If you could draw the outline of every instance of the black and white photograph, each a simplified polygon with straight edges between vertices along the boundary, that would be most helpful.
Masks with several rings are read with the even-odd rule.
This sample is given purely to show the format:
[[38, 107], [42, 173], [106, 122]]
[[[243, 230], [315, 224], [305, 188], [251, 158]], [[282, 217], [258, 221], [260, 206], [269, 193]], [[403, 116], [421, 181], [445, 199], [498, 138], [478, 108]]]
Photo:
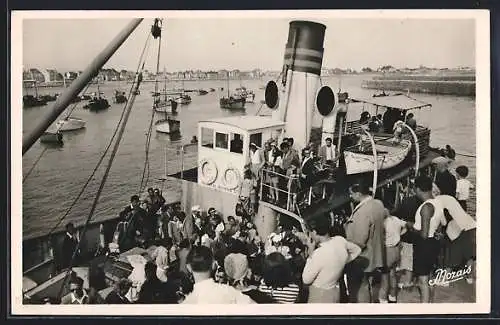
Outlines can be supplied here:
[[490, 312], [490, 27], [488, 10], [364, 10], [276, 11], [12, 11], [11, 112], [12, 211], [10, 219], [12, 315], [312, 315], [451, 314]]

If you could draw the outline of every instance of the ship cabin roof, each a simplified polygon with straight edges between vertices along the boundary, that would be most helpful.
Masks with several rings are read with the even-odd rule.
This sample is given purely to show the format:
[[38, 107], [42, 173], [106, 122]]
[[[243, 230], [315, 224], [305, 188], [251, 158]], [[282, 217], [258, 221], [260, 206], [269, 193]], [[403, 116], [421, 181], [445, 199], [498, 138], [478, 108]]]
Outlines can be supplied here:
[[404, 94], [397, 94], [395, 95], [390, 95], [377, 97], [363, 98], [350, 98], [354, 102], [358, 102], [365, 103], [381, 107], [396, 109], [402, 111], [407, 111], [411, 110], [424, 108], [428, 107], [432, 107], [432, 105], [416, 99]]
[[220, 125], [217, 129], [230, 128], [234, 128], [238, 129], [247, 133], [253, 133], [251, 132], [267, 129], [277, 129], [285, 127], [285, 122], [281, 121], [276, 121], [269, 117], [259, 116], [250, 116], [246, 115], [244, 116], [236, 116], [216, 118], [200, 121], [198, 123], [200, 127], [211, 125], [213, 126]]

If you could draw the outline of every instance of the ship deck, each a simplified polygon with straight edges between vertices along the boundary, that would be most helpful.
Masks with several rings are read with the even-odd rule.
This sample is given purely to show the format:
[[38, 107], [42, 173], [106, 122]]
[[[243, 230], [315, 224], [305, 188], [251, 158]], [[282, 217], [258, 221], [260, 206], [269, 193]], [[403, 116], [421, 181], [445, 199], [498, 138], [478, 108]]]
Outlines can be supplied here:
[[[331, 196], [329, 200], [325, 200], [309, 207], [301, 211], [301, 215], [306, 219], [306, 221], [329, 212], [350, 202], [348, 191], [350, 185], [358, 183], [362, 181], [372, 184], [373, 172], [368, 173], [349, 175], [336, 175], [333, 186], [335, 195]], [[397, 180], [402, 179], [408, 176], [415, 165], [409, 160], [397, 166], [388, 170], [378, 170], [378, 177], [377, 188], [380, 188]], [[427, 155], [420, 160], [419, 165], [419, 169], [425, 168], [432, 164], [432, 160], [441, 155], [436, 151], [430, 150]]]

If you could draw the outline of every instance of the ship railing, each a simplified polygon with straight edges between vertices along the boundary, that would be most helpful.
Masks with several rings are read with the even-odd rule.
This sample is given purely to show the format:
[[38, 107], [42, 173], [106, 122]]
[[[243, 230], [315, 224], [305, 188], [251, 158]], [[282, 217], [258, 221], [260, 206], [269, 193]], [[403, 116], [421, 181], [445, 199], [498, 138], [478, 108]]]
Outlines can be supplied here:
[[[301, 184], [300, 179], [298, 174], [294, 174], [288, 175], [277, 172], [270, 169], [263, 168], [260, 173], [260, 185], [259, 194], [260, 200], [269, 204], [279, 206], [293, 213], [298, 212], [298, 207], [304, 204], [308, 206], [318, 201], [326, 199], [327, 194], [327, 183], [323, 182], [317, 182], [309, 186], [305, 187]], [[274, 197], [277, 192], [278, 198], [273, 201], [268, 198], [268, 196], [272, 192]], [[277, 178], [278, 182], [270, 180], [273, 178]], [[286, 196], [286, 200], [282, 199]]]
[[[197, 167], [198, 160], [197, 143], [189, 143], [187, 144], [178, 145], [175, 147], [170, 147], [165, 144], [164, 153], [164, 174], [160, 178], [161, 181], [165, 181], [168, 177], [169, 173], [171, 174], [180, 173], [180, 179], [183, 179], [185, 170]], [[176, 159], [171, 157], [171, 153], [181, 158]]]

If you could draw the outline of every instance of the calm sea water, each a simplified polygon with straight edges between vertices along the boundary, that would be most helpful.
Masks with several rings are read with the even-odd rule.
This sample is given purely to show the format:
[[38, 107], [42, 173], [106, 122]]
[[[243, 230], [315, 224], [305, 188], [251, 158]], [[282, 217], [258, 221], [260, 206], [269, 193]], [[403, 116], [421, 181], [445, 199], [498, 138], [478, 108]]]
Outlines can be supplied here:
[[[109, 83], [99, 86], [112, 105], [108, 110], [97, 113], [82, 109], [83, 102], [78, 105], [71, 115], [87, 120], [86, 128], [77, 132], [64, 134], [64, 146], [47, 150], [23, 185], [23, 234], [25, 238], [46, 234], [66, 211], [88, 178], [106, 147], [118, 122], [123, 106], [111, 103], [114, 89], [128, 90], [131, 85], [123, 83]], [[141, 94], [137, 96], [125, 133], [94, 215], [93, 221], [116, 215], [128, 202], [130, 196], [139, 190], [144, 163], [146, 134], [151, 116], [153, 83], [141, 84]], [[172, 181], [162, 182], [158, 179], [165, 174], [165, 162], [168, 161], [167, 174], [180, 171], [180, 158], [174, 150], [178, 145], [189, 142], [195, 133], [198, 120], [235, 114], [252, 114], [269, 112], [259, 101], [264, 98], [264, 91], [258, 88], [265, 83], [260, 80], [244, 81], [231, 81], [229, 88], [233, 89], [242, 85], [256, 92], [256, 103], [248, 103], [246, 113], [233, 113], [220, 109], [218, 105], [219, 92], [215, 92], [202, 96], [192, 93], [192, 104], [179, 107], [178, 117], [181, 121], [181, 137], [177, 139], [153, 131], [150, 147], [150, 175], [148, 185], [162, 188], [167, 201], [180, 200], [180, 188], [178, 183]], [[476, 138], [475, 125], [475, 99], [466, 97], [442, 96], [412, 93], [413, 97], [432, 104], [432, 109], [423, 109], [415, 113], [419, 123], [431, 127], [431, 145], [436, 146], [452, 145], [458, 152], [475, 155]], [[63, 223], [71, 221], [81, 225], [87, 217], [107, 162], [107, 157], [85, 192]], [[321, 80], [325, 84], [336, 90], [340, 87], [352, 97], [373, 95], [373, 90], [361, 89], [362, 76], [345, 76]], [[50, 109], [50, 102], [48, 106], [23, 109], [23, 133], [29, 132]], [[166, 86], [190, 89], [227, 87], [226, 81], [187, 81], [170, 83]], [[38, 141], [23, 157], [23, 175], [27, 173], [45, 146]], [[459, 157], [460, 161], [471, 168], [470, 181], [475, 182], [475, 159]], [[349, 114], [352, 119], [359, 117], [360, 106], [351, 105]], [[40, 94], [62, 93], [63, 89], [47, 88], [38, 90]], [[88, 92], [97, 91], [96, 85], [91, 85]], [[160, 119], [162, 114], [156, 114], [155, 120]], [[320, 119], [316, 118], [316, 125], [320, 126]], [[24, 90], [29, 94], [33, 90]]]

